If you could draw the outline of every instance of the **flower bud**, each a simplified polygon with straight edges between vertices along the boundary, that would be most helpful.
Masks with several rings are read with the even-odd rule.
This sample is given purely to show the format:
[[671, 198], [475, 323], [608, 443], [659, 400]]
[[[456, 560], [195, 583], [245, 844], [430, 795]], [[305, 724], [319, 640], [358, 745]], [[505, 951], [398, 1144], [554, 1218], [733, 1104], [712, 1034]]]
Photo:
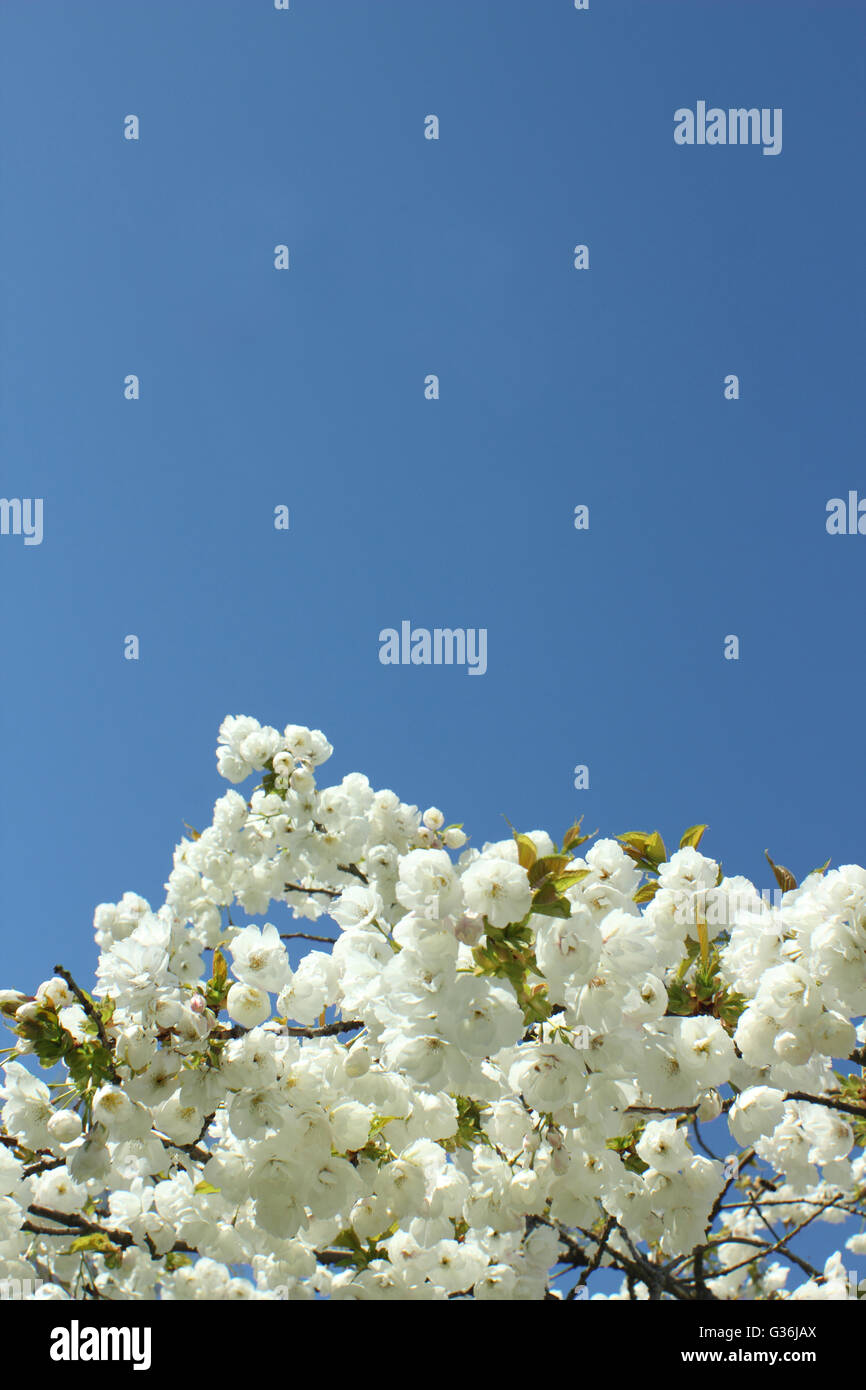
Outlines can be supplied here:
[[289, 779], [295, 767], [295, 762], [293, 757], [289, 752], [284, 750], [275, 754], [272, 761], [273, 771], [277, 777]]
[[47, 1128], [53, 1140], [62, 1145], [70, 1144], [80, 1137], [82, 1129], [82, 1122], [77, 1113], [69, 1109], [65, 1109], [55, 1113], [48, 1122]]
[[454, 927], [454, 934], [461, 943], [471, 946], [478, 944], [484, 933], [484, 922], [481, 914], [469, 913], [463, 915], [456, 923]]
[[11, 989], [0, 990], [0, 1014], [9, 1017], [14, 1017], [17, 1009], [27, 1000], [27, 996], [19, 991]]
[[709, 1089], [701, 1094], [698, 1103], [697, 1115], [698, 1119], [704, 1122], [709, 1122], [717, 1118], [723, 1111], [722, 1101], [718, 1091], [714, 1089]]
[[62, 978], [55, 977], [50, 980], [42, 983], [37, 989], [36, 1000], [45, 1006], [58, 1010], [62, 1007], [67, 1007], [77, 1003], [76, 998]]
[[230, 1018], [243, 1027], [253, 1028], [265, 1022], [271, 1013], [271, 1006], [268, 994], [255, 987], [241, 983], [235, 983], [230, 988], [226, 1002], [226, 1009]]
[[356, 1078], [364, 1075], [369, 1071], [372, 1059], [368, 1048], [360, 1044], [355, 1044], [349, 1051], [345, 1064], [345, 1071], [348, 1077]]
[[159, 999], [156, 1004], [154, 1010], [155, 1019], [158, 1027], [163, 1030], [168, 1030], [174, 1027], [181, 1018], [183, 1010], [179, 1001], [172, 999]]
[[73, 1146], [66, 1154], [66, 1165], [72, 1179], [79, 1184], [92, 1179], [104, 1179], [111, 1166], [111, 1158], [105, 1143], [105, 1131], [101, 1126]]
[[42, 1006], [34, 1002], [28, 1002], [17, 1008], [14, 1015], [16, 1023], [20, 1025], [25, 1025], [32, 1024], [36, 1022]]

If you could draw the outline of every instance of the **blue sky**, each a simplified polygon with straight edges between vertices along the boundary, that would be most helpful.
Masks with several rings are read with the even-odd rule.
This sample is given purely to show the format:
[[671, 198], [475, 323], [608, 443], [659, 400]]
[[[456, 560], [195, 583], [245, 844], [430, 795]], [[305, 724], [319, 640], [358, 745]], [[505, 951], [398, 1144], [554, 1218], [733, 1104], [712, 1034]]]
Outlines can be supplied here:
[[[107, 5], [7, 0], [0, 15], [0, 276], [0, 418], [4, 496], [44, 498], [44, 543], [2, 536], [3, 983], [33, 989], [58, 960], [91, 979], [93, 906], [131, 888], [158, 903], [182, 823], [205, 824], [221, 784], [213, 764], [217, 727], [227, 712], [321, 727], [334, 743], [333, 780], [356, 768], [419, 806], [436, 804], [481, 842], [516, 825], [559, 833], [580, 813], [604, 834], [658, 827], [670, 842], [697, 820], [711, 825], [704, 849], [771, 889], [763, 848], [800, 875], [824, 861], [863, 862], [863, 537], [826, 535], [826, 501], [866, 487], [863, 463], [863, 7], [853, 4], [593, 0], [585, 13], [566, 0], [295, 0], [285, 14], [266, 0], [165, 0]], [[674, 145], [674, 110], [697, 103], [784, 109], [783, 152]], [[488, 629], [488, 671], [380, 665], [378, 633], [400, 624]], [[123, 399], [126, 374], [141, 376], [141, 400]], [[273, 530], [273, 507], [291, 508], [290, 531]], [[590, 270], [572, 268], [575, 244], [590, 246]], [[722, 398], [726, 374], [739, 374], [741, 399]], [[590, 506], [590, 530], [573, 529], [574, 506]], [[292, 268], [275, 271], [273, 248], [288, 244]], [[122, 139], [128, 113], [141, 119], [140, 141]], [[589, 790], [573, 789], [574, 765], [589, 765]], [[140, 661], [122, 658], [128, 633], [140, 637]], [[424, 400], [426, 374], [440, 376], [440, 400]], [[742, 642], [739, 662], [722, 658], [729, 633]], [[440, 119], [440, 140], [424, 140], [425, 115]]]

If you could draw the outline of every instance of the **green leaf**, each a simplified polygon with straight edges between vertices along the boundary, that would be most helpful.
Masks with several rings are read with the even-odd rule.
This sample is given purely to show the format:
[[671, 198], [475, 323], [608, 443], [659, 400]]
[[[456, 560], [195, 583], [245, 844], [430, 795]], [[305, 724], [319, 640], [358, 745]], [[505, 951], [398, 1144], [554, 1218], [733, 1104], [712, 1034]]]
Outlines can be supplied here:
[[697, 849], [699, 845], [704, 833], [708, 827], [705, 825], [696, 825], [687, 829], [680, 840], [679, 848], [692, 847]]
[[580, 830], [583, 818], [583, 816], [567, 830], [563, 839], [562, 845], [563, 851], [569, 851], [585, 842], [592, 837], [588, 835], [581, 835]]
[[651, 836], [642, 832], [629, 832], [616, 837], [627, 849], [631, 848], [637, 851], [644, 856]]
[[728, 988], [717, 1006], [717, 1012], [719, 1019], [729, 1032], [733, 1032], [740, 1017], [745, 1010], [748, 1002], [744, 996]]
[[532, 912], [541, 915], [564, 918], [569, 918], [571, 914], [571, 905], [567, 899], [560, 896], [552, 883], [547, 883], [536, 893], [532, 901]]
[[211, 1184], [205, 1180], [201, 1180], [194, 1186], [194, 1193], [201, 1194], [207, 1195], [220, 1193], [221, 1189]]
[[694, 1012], [694, 1004], [690, 991], [678, 980], [673, 980], [667, 986], [668, 1003], [666, 1013], [669, 1015], [688, 1016]]
[[634, 895], [633, 900], [635, 903], [640, 904], [651, 901], [654, 897], [660, 886], [658, 880], [653, 880], [642, 885]]
[[221, 950], [217, 949], [214, 953], [213, 962], [213, 981], [221, 985], [225, 985], [227, 978], [227, 963]]
[[117, 1253], [117, 1248], [106, 1234], [102, 1232], [96, 1232], [74, 1239], [67, 1253], [95, 1252], [100, 1253]]
[[640, 832], [629, 832], [616, 838], [623, 844], [625, 852], [642, 868], [651, 873], [657, 873], [659, 865], [667, 860], [667, 852], [660, 834], [656, 831], [651, 834]]
[[637, 1153], [631, 1153], [623, 1161], [624, 1167], [628, 1170], [638, 1174], [642, 1174], [648, 1170], [649, 1166], [646, 1162], [641, 1159]]
[[667, 852], [664, 843], [660, 834], [656, 831], [649, 837], [649, 841], [646, 848], [646, 856], [656, 865], [663, 863], [667, 861]]
[[529, 880], [533, 886], [541, 884], [547, 878], [562, 873], [570, 861], [570, 856], [565, 855], [552, 855], [543, 857], [537, 860], [529, 871]]
[[552, 885], [558, 893], [562, 893], [567, 889], [580, 882], [590, 875], [591, 869], [582, 869], [580, 870], [569, 870], [557, 876], [552, 879]]
[[814, 874], [824, 875], [829, 867], [832, 859], [828, 859], [821, 867], [811, 872]]
[[228, 972], [226, 960], [221, 950], [217, 948], [214, 952], [213, 961], [213, 973], [205, 988], [205, 1000], [207, 1005], [213, 1012], [218, 1013], [224, 1004], [228, 991]]
[[46, 1069], [55, 1065], [65, 1056], [69, 1043], [62, 1040], [46, 1040], [33, 1042], [33, 1047], [41, 1066]]
[[529, 836], [514, 831], [514, 838], [518, 848], [518, 861], [521, 867], [528, 871], [533, 867], [537, 858], [537, 848]]

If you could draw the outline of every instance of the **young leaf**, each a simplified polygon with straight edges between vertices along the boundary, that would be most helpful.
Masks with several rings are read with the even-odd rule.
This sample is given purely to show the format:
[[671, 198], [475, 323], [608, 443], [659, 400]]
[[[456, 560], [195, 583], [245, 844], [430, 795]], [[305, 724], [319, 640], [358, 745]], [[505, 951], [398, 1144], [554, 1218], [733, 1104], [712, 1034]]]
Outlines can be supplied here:
[[692, 847], [697, 849], [699, 845], [704, 833], [708, 827], [705, 825], [696, 825], [687, 829], [684, 833], [679, 844], [679, 848]]
[[642, 885], [634, 895], [633, 900], [636, 904], [641, 904], [652, 900], [659, 888], [659, 883], [656, 879]]
[[580, 830], [583, 817], [582, 817], [566, 831], [562, 844], [563, 851], [568, 851], [585, 842], [592, 837], [588, 835], [581, 835]]
[[529, 836], [514, 832], [514, 836], [518, 849], [518, 861], [521, 867], [529, 871], [535, 863], [537, 856], [537, 848]]
[[783, 866], [775, 864], [767, 849], [765, 855], [768, 862], [780, 887], [784, 891], [789, 891], [797, 888], [797, 881], [791, 872]]

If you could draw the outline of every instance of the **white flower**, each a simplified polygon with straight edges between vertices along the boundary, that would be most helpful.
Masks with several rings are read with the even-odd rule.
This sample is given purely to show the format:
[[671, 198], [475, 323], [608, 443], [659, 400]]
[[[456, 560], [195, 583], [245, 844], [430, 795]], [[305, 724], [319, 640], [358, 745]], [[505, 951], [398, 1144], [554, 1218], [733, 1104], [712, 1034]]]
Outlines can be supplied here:
[[667, 862], [659, 866], [659, 883], [661, 888], [684, 892], [705, 892], [715, 887], [718, 876], [718, 863], [704, 856], [695, 848], [688, 846], [675, 852]]
[[494, 1055], [503, 1048], [513, 1046], [522, 1035], [524, 1028], [523, 1015], [511, 986], [489, 980], [461, 977], [443, 1000], [441, 1023], [444, 1034], [463, 1052], [471, 1056], [484, 1057]]
[[4, 1147], [0, 1147], [0, 1197], [14, 1196], [18, 1197], [23, 1190], [24, 1172], [24, 1165], [14, 1154]]
[[6, 1064], [4, 1071], [4, 1084], [0, 1089], [0, 1093], [5, 1099], [0, 1118], [8, 1134], [19, 1137], [29, 1149], [36, 1150], [48, 1145], [50, 1137], [48, 1127], [53, 1111], [48, 1087], [21, 1064], [13, 1061]]
[[375, 888], [358, 884], [344, 889], [336, 903], [330, 909], [330, 915], [343, 930], [366, 927], [373, 923], [378, 916], [384, 913], [384, 905], [381, 897]]
[[699, 1080], [704, 1088], [719, 1085], [727, 1079], [735, 1057], [733, 1043], [721, 1024], [717, 1019], [707, 1016], [698, 1016], [682, 1019], [675, 1040], [677, 1057], [685, 1072]]
[[637, 1154], [651, 1169], [664, 1174], [680, 1173], [692, 1155], [688, 1145], [686, 1129], [678, 1128], [676, 1119], [666, 1119], [661, 1121], [650, 1121], [646, 1126], [636, 1147]]
[[270, 992], [278, 992], [288, 983], [291, 976], [287, 953], [276, 927], [271, 924], [266, 924], [260, 929], [252, 925], [240, 931], [233, 938], [229, 947], [232, 957], [232, 968], [238, 979], [245, 984]]
[[482, 858], [469, 866], [462, 876], [462, 885], [467, 908], [471, 911], [486, 916], [493, 928], [502, 928], [512, 923], [521, 921], [531, 909], [532, 895], [526, 872], [518, 863], [499, 857]]
[[64, 1109], [56, 1112], [48, 1123], [47, 1127], [52, 1140], [61, 1145], [71, 1144], [80, 1136], [82, 1129], [82, 1122], [80, 1116], [72, 1110]]
[[744, 1147], [751, 1145], [759, 1137], [772, 1134], [781, 1121], [785, 1110], [784, 1092], [770, 1087], [758, 1085], [744, 1090], [737, 1098], [728, 1115], [730, 1130], [737, 1142]]
[[331, 956], [322, 951], [311, 951], [301, 962], [290, 983], [278, 996], [278, 1010], [282, 1015], [296, 1020], [299, 1024], [309, 1025], [317, 1021], [322, 1012], [333, 1002], [338, 986], [339, 971]]
[[104, 1126], [112, 1138], [121, 1139], [128, 1139], [141, 1137], [151, 1129], [151, 1117], [145, 1107], [131, 1100], [120, 1086], [107, 1084], [99, 1088], [93, 1099], [92, 1114], [94, 1121]]
[[443, 850], [414, 850], [405, 855], [400, 863], [398, 884], [396, 890], [397, 899], [408, 910], [432, 916], [443, 917], [459, 914], [462, 909], [462, 896], [459, 879], [448, 854]]
[[66, 1167], [62, 1166], [39, 1175], [34, 1181], [32, 1197], [36, 1205], [66, 1213], [78, 1212], [88, 1197], [87, 1187], [72, 1180]]
[[271, 1011], [271, 1004], [267, 993], [254, 986], [238, 982], [232, 985], [228, 992], [226, 1003], [226, 1009], [230, 1017], [243, 1028], [254, 1028], [269, 1018]]
[[526, 1044], [520, 1048], [516, 1059], [509, 1072], [509, 1084], [523, 1096], [529, 1106], [540, 1111], [556, 1111], [561, 1105], [578, 1101], [585, 1090], [586, 1078], [583, 1060], [580, 1053], [564, 1044], [550, 1043], [546, 1044]]

